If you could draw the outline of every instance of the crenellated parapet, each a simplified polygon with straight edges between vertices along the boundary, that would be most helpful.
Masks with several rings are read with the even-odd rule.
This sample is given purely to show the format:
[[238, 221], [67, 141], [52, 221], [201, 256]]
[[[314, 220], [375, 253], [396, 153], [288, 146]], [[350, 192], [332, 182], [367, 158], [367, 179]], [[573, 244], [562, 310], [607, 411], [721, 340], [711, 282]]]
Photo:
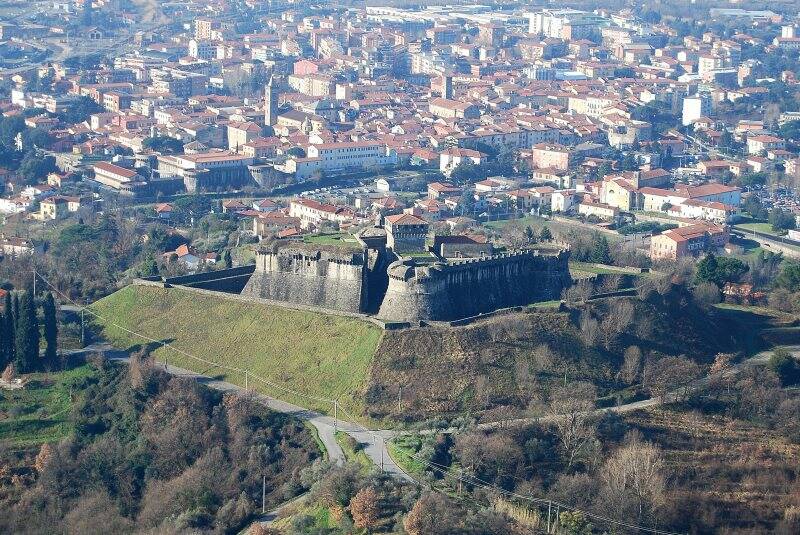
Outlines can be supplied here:
[[413, 259], [394, 262], [388, 268], [389, 284], [379, 312], [380, 317], [396, 321], [449, 320], [479, 314], [506, 307], [526, 305], [534, 302], [560, 298], [561, 292], [571, 284], [568, 264], [569, 250], [546, 252], [530, 249], [506, 252], [479, 258], [456, 259], [428, 264], [417, 264]]
[[383, 248], [358, 250], [304, 246], [259, 251], [256, 256], [255, 270], [242, 293], [254, 297], [353, 312], [376, 313], [380, 318], [395, 321], [452, 320], [508, 307], [526, 305], [534, 302], [560, 298], [562, 291], [571, 284], [568, 265], [569, 249], [550, 246], [546, 249], [520, 249], [477, 258], [460, 258], [429, 262], [410, 258], [397, 260]]

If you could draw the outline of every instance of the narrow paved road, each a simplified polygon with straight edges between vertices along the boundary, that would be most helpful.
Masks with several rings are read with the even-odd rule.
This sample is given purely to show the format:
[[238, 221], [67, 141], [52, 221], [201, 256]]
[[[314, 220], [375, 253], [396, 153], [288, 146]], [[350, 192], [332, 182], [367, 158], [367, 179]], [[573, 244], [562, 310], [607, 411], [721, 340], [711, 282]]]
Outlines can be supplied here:
[[[274, 398], [248, 390], [228, 382], [214, 379], [180, 367], [169, 365], [166, 370], [172, 375], [192, 378], [216, 390], [243, 393], [272, 410], [288, 414], [308, 422], [315, 427], [332, 463], [341, 464], [345, 461], [345, 456], [335, 437], [336, 430], [345, 432], [363, 445], [363, 451], [377, 467], [394, 476], [407, 481], [415, 481], [400, 468], [389, 455], [386, 442], [399, 435], [410, 434], [410, 432], [393, 430], [369, 430], [359, 424], [338, 419]], [[651, 398], [613, 407], [592, 411], [598, 413], [605, 411], [624, 413], [655, 406], [674, 401], [677, 397], [677, 393], [671, 393], [662, 398]], [[99, 344], [76, 350], [67, 353], [100, 353], [113, 360], [128, 362], [130, 358], [126, 352], [115, 349], [108, 344]], [[477, 429], [485, 430], [546, 421], [556, 416], [541, 416], [539, 417], [527, 417], [477, 424]], [[745, 367], [765, 363], [772, 353], [772, 349], [755, 355], [733, 366], [721, 374], [726, 376], [735, 374]], [[704, 376], [687, 387], [696, 388], [708, 382], [712, 377]], [[438, 429], [416, 432], [420, 434], [456, 432], [456, 429]], [[787, 346], [790, 352], [800, 358], [800, 346]]]
[[[192, 378], [205, 385], [223, 392], [236, 392], [247, 395], [272, 410], [290, 415], [308, 422], [315, 427], [332, 463], [341, 464], [345, 462], [345, 456], [335, 437], [336, 430], [344, 431], [363, 445], [363, 450], [375, 465], [387, 473], [407, 481], [414, 481], [391, 458], [385, 443], [395, 434], [391, 431], [369, 431], [359, 424], [338, 419], [277, 399], [245, 389], [237, 385], [216, 379], [182, 368], [169, 364], [166, 371], [171, 375]], [[83, 349], [66, 352], [73, 354], [100, 353], [109, 359], [128, 363], [130, 359], [127, 352], [115, 349], [108, 344], [96, 344]]]
[[[591, 411], [598, 414], [607, 411], [618, 413], [624, 413], [660, 405], [666, 403], [674, 402], [680, 395], [676, 392], [670, 392], [663, 399], [659, 397], [651, 398], [611, 407]], [[774, 350], [770, 349], [759, 353], [740, 362], [721, 372], [719, 376], [725, 377], [737, 374], [744, 368], [755, 365], [763, 365], [768, 361]], [[482, 423], [477, 425], [477, 429], [488, 430], [501, 427], [547, 421], [557, 417], [555, 414], [537, 417], [529, 417]], [[711, 380], [712, 376], [708, 375], [696, 380], [679, 391], [683, 392], [686, 388], [695, 389], [706, 384]], [[800, 359], [800, 346], [782, 346], [796, 357]]]

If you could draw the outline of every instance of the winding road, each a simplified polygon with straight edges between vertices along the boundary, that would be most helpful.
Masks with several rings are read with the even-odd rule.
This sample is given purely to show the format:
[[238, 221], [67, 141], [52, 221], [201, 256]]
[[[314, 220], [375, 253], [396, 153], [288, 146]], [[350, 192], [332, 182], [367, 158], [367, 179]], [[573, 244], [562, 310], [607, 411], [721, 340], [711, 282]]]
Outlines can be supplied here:
[[[213, 389], [224, 392], [235, 392], [245, 395], [272, 410], [293, 416], [314, 426], [331, 462], [342, 465], [345, 461], [345, 455], [335, 437], [336, 431], [343, 431], [363, 445], [363, 450], [376, 467], [391, 475], [410, 482], [415, 481], [395, 463], [388, 452], [386, 442], [397, 434], [392, 430], [371, 431], [356, 423], [334, 418], [299, 406], [246, 389], [238, 385], [220, 380], [169, 364], [165, 366], [165, 371], [174, 376], [191, 378]], [[114, 348], [108, 344], [95, 344], [82, 349], [64, 352], [70, 354], [79, 354], [98, 353], [111, 360], [129, 363], [130, 358], [128, 353]]]
[[[393, 438], [411, 432], [394, 430], [370, 430], [359, 424], [325, 415], [282, 400], [267, 396], [228, 382], [212, 378], [199, 373], [172, 365], [166, 365], [165, 370], [171, 375], [191, 378], [211, 388], [224, 392], [235, 392], [245, 395], [272, 410], [293, 416], [314, 426], [331, 462], [337, 464], [343, 464], [346, 459], [344, 452], [336, 440], [335, 433], [341, 431], [346, 433], [362, 444], [364, 452], [376, 467], [391, 475], [410, 482], [415, 481], [390, 457], [386, 443]], [[607, 408], [597, 409], [593, 413], [601, 413], [607, 411], [623, 413], [656, 406], [676, 400], [677, 393], [671, 393], [662, 398], [656, 397]], [[127, 352], [115, 349], [111, 345], [103, 343], [89, 346], [83, 349], [67, 352], [73, 354], [99, 353], [111, 360], [129, 363], [130, 358]], [[476, 428], [482, 430], [489, 430], [517, 425], [546, 422], [555, 416], [518, 418], [478, 424]], [[766, 363], [772, 350], [759, 353], [732, 366], [721, 373], [725, 376], [737, 374], [743, 367]], [[708, 382], [712, 376], [705, 376], [693, 382], [688, 388], [696, 388]], [[456, 429], [434, 429], [417, 433], [422, 434], [456, 432]], [[800, 358], [800, 346], [786, 347], [791, 353]]]

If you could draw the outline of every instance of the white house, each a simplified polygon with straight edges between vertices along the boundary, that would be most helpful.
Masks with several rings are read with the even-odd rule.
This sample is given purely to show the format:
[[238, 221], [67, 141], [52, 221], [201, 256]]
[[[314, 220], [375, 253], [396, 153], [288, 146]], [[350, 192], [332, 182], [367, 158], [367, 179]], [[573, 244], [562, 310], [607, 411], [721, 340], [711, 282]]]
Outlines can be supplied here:
[[480, 152], [475, 150], [462, 148], [453, 147], [446, 150], [440, 154], [440, 171], [448, 177], [456, 167], [463, 162], [470, 162], [475, 165], [480, 165], [483, 161], [484, 155]]

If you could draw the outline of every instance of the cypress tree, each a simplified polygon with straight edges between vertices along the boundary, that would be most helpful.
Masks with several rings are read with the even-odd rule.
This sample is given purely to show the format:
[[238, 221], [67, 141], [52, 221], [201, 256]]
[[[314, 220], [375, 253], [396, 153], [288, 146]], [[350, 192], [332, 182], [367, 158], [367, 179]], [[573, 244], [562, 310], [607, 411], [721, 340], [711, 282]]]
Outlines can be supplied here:
[[13, 307], [11, 295], [11, 292], [6, 294], [4, 306], [4, 330], [5, 336], [3, 340], [3, 350], [7, 364], [14, 361], [15, 347], [15, 322], [13, 312]]
[[32, 292], [29, 290], [24, 293], [22, 298], [19, 302], [18, 316], [16, 324], [15, 342], [15, 363], [17, 370], [21, 373], [30, 373], [37, 370], [39, 362], [39, 338], [40, 336], [35, 301], [33, 297]]
[[13, 301], [13, 319], [14, 329], [16, 333], [17, 324], [19, 319], [20, 303], [20, 299], [18, 294], [15, 291]]
[[43, 304], [44, 335], [46, 346], [44, 358], [46, 367], [50, 370], [54, 370], [58, 368], [58, 351], [57, 346], [58, 330], [56, 314], [56, 305], [52, 293], [48, 292], [45, 297]]
[[4, 370], [7, 365], [9, 361], [6, 350], [6, 340], [9, 335], [6, 331], [6, 324], [4, 315], [0, 313], [0, 370]]

